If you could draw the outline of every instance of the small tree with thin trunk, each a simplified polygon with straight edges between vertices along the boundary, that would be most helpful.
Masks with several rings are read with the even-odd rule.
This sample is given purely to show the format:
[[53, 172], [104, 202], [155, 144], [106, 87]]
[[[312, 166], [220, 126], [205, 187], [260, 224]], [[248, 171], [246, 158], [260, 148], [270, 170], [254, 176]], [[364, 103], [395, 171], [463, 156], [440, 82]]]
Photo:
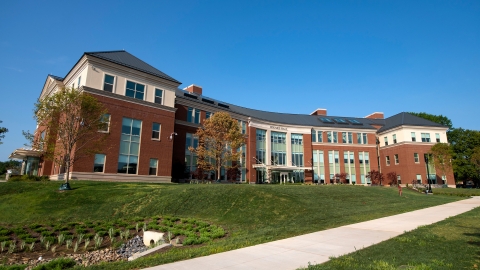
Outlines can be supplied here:
[[378, 185], [376, 184], [382, 185], [382, 181], [384, 180], [384, 177], [382, 173], [378, 171], [374, 170], [372, 170], [365, 176], [371, 180], [371, 184], [374, 185]]
[[227, 170], [233, 167], [232, 164], [238, 164], [242, 152], [237, 150], [244, 145], [245, 141], [244, 135], [241, 133], [238, 122], [234, 119], [226, 112], [217, 112], [203, 123], [203, 127], [197, 130], [196, 135], [199, 139], [199, 143], [197, 148], [189, 147], [189, 151], [196, 153], [198, 157], [197, 162], [197, 167], [201, 168], [205, 171], [215, 171], [217, 176], [217, 181], [220, 180], [222, 166]]
[[432, 146], [429, 153], [433, 158], [433, 162], [435, 167], [442, 175], [443, 176], [445, 176], [445, 180], [447, 180], [446, 175], [450, 172], [452, 171], [452, 151], [450, 145], [446, 143], [436, 143], [436, 144]]
[[342, 172], [340, 173], [335, 174], [336, 181], [338, 179], [339, 182], [346, 185], [347, 181], [348, 174], [344, 172]]
[[395, 172], [390, 172], [388, 173], [387, 173], [386, 177], [389, 182], [389, 185], [393, 185], [394, 186], [398, 184], [397, 175], [397, 173]]
[[45, 129], [46, 137], [37, 136], [32, 144], [34, 148], [44, 151], [44, 158], [52, 161], [61, 167], [65, 167], [65, 183], [69, 182], [70, 174], [70, 170], [77, 161], [85, 157], [101, 152], [102, 147], [108, 134], [103, 132], [99, 132], [99, 130], [105, 130], [105, 125], [108, 124], [104, 118], [106, 111], [103, 105], [94, 97], [78, 89], [64, 88], [48, 96], [39, 99], [35, 105], [34, 114], [34, 118], [39, 126]]

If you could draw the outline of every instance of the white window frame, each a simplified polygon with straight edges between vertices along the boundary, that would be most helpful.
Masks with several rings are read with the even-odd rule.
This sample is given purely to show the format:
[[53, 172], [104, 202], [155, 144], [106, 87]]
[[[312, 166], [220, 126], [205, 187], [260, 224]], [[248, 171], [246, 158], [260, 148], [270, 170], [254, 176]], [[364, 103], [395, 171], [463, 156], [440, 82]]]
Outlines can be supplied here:
[[[163, 105], [164, 103], [164, 99], [165, 91], [162, 89], [154, 87], [156, 88], [154, 89], [153, 94], [154, 96], [153, 101], [156, 105], [157, 104]], [[158, 90], [162, 91], [161, 102], [162, 103], [157, 103], [156, 100], [157, 95], [156, 94], [157, 90]]]
[[420, 163], [419, 154], [418, 153], [414, 153], [414, 162], [416, 163]]
[[[105, 171], [106, 158], [106, 154], [95, 154], [94, 159], [94, 165], [93, 172], [96, 173], [104, 173]], [[96, 156], [99, 155], [103, 155], [104, 159], [103, 160], [103, 168], [101, 172], [95, 172], [95, 166], [96, 162], [95, 164]]]
[[398, 154], [394, 154], [395, 164], [396, 165], [400, 164], [399, 163], [399, 158]]
[[116, 87], [117, 77], [113, 75], [106, 73], [105, 72], [103, 77], [102, 84], [102, 91], [105, 91], [107, 90], [104, 90], [105, 80], [106, 75], [111, 76], [114, 78], [113, 84], [112, 87], [112, 92], [110, 93], [116, 93], [115, 89]]
[[[150, 158], [149, 163], [149, 175], [157, 176], [158, 174], [158, 158]], [[150, 165], [152, 160], [156, 160], [156, 163], [155, 174], [151, 174], [150, 171], [150, 170], [152, 167]]]
[[[135, 97], [130, 97], [139, 100], [144, 100], [145, 102], [147, 95], [148, 91], [147, 90], [147, 84], [138, 82], [130, 79], [126, 79], [125, 82], [125, 96], [128, 97], [126, 94], [127, 89], [127, 85], [129, 81], [130, 82], [137, 84], [143, 85], [144, 87], [143, 99], [139, 99]], [[135, 96], [137, 91], [135, 86], [135, 92], [134, 96]]]
[[98, 130], [98, 132], [103, 133], [109, 133], [110, 129], [111, 118], [111, 114], [107, 113], [103, 115], [102, 118], [106, 115], [108, 115], [108, 121], [107, 130]]
[[[153, 122], [152, 125], [152, 134], [151, 139], [156, 141], [160, 141], [161, 139], [161, 129], [162, 127], [161, 123]], [[159, 126], [158, 134], [158, 138], [154, 138], [153, 135], [154, 130], [153, 129], [154, 124], [158, 124]]]
[[386, 166], [390, 166], [390, 160], [389, 156], [386, 156]]

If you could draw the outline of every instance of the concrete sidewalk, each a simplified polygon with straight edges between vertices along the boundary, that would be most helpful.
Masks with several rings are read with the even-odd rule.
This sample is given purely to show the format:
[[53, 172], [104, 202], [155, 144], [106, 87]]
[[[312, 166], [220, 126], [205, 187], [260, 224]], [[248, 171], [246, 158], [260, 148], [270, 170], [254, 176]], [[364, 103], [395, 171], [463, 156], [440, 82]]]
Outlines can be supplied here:
[[340, 256], [381, 242], [401, 234], [405, 231], [413, 230], [419, 226], [432, 224], [453, 216], [469, 211], [476, 207], [480, 206], [480, 196], [469, 199], [396, 215], [322, 231], [253, 246], [183, 261], [148, 268], [148, 270], [179, 269], [211, 270], [218, 269], [296, 269], [300, 267], [306, 267], [308, 263], [322, 263], [328, 261], [330, 256]]

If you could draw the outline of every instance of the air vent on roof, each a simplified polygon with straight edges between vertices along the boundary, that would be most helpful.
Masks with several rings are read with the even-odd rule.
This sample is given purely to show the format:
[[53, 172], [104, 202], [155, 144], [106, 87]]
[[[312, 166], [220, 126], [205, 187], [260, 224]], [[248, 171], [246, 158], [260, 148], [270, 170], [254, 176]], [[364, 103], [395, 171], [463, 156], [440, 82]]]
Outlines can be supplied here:
[[327, 123], [331, 124], [335, 123], [330, 119], [325, 117], [321, 117], [320, 119], [323, 123]]
[[364, 124], [355, 119], [348, 119], [349, 122], [354, 125], [362, 125]]
[[214, 101], [208, 99], [202, 98], [202, 101], [212, 104], [214, 104]]
[[184, 93], [184, 96], [195, 99], [199, 99], [198, 98], [197, 96], [186, 93]]
[[339, 124], [347, 124], [348, 126], [348, 122], [344, 119], [340, 118], [334, 118], [334, 121]]
[[225, 108], [227, 108], [228, 110], [229, 107], [230, 106], [225, 104], [219, 103], [218, 102], [218, 106]]

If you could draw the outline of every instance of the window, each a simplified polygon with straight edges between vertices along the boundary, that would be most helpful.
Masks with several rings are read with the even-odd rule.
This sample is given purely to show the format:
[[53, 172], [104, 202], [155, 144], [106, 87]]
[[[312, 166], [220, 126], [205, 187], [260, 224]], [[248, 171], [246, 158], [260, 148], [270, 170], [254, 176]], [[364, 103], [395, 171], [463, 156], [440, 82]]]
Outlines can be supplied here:
[[149, 171], [149, 175], [157, 175], [157, 168], [158, 160], [156, 159], [150, 159]]
[[422, 178], [420, 174], [417, 174], [416, 177], [417, 183], [420, 184], [422, 183]]
[[107, 133], [109, 132], [110, 118], [110, 114], [104, 114], [102, 117], [100, 127], [98, 131]]
[[395, 160], [395, 164], [399, 164], [399, 161], [398, 154], [395, 154], [394, 156]]
[[198, 137], [194, 135], [196, 134], [186, 133], [185, 152], [185, 157], [186, 171], [189, 172], [193, 172], [196, 170], [197, 160], [197, 156], [195, 152], [191, 152], [188, 147], [191, 147], [195, 149], [198, 147]]
[[416, 133], [415, 132], [411, 132], [411, 136], [412, 142], [416, 142]]
[[393, 134], [393, 143], [396, 144], [397, 143], [396, 134]]
[[312, 130], [311, 133], [312, 142], [316, 142], [317, 140], [317, 135], [315, 130]]
[[337, 132], [333, 132], [333, 143], [338, 143], [338, 133]]
[[159, 89], [155, 89], [155, 95], [154, 102], [158, 104], [162, 104], [163, 94], [163, 90]]
[[107, 74], [105, 74], [104, 79], [104, 83], [103, 90], [109, 92], [113, 92], [114, 86], [114, 81], [115, 77]]
[[367, 135], [367, 133], [357, 133], [357, 143], [360, 144], [368, 144]]
[[103, 154], [95, 154], [94, 165], [94, 172], [104, 172], [105, 159], [105, 155]]
[[198, 124], [200, 123], [200, 110], [195, 108], [189, 107], [188, 110], [187, 118], [187, 122]]
[[152, 128], [152, 139], [159, 140], [160, 140], [160, 134], [161, 124], [157, 123], [153, 123]]
[[436, 142], [439, 143], [440, 141], [440, 134], [439, 133], [435, 133], [436, 138]]
[[209, 119], [212, 115], [212, 113], [210, 112], [206, 112], [206, 119]]
[[415, 163], [419, 163], [419, 157], [418, 153], [414, 153], [414, 161]]
[[388, 137], [384, 137], [385, 146], [389, 145], [388, 144]]
[[44, 148], [44, 145], [46, 132], [45, 130], [41, 132], [40, 137], [39, 148], [42, 149]]
[[126, 90], [126, 96], [131, 97], [137, 99], [143, 100], [144, 98], [144, 96], [145, 86], [141, 84], [129, 81], [127, 81]]
[[327, 141], [328, 143], [332, 143], [332, 132], [331, 131], [327, 131]]
[[78, 83], [77, 84], [79, 88], [81, 84], [81, 75], [78, 79]]
[[397, 175], [397, 182], [399, 186], [401, 183], [401, 176], [399, 175]]
[[122, 123], [121, 137], [120, 146], [120, 153], [118, 163], [118, 173], [137, 174], [138, 158], [140, 142], [140, 138], [142, 121], [128, 118], [123, 118]]
[[343, 143], [347, 143], [352, 144], [353, 142], [353, 136], [352, 132], [343, 132], [342, 135], [342, 141]]
[[422, 142], [430, 142], [430, 134], [428, 133], [421, 133], [421, 136]]
[[323, 131], [317, 131], [317, 142], [323, 142]]
[[303, 167], [304, 163], [303, 156], [304, 156], [303, 141], [303, 135], [301, 134], [293, 134], [292, 132], [291, 137], [291, 158], [292, 166], [296, 166]]

